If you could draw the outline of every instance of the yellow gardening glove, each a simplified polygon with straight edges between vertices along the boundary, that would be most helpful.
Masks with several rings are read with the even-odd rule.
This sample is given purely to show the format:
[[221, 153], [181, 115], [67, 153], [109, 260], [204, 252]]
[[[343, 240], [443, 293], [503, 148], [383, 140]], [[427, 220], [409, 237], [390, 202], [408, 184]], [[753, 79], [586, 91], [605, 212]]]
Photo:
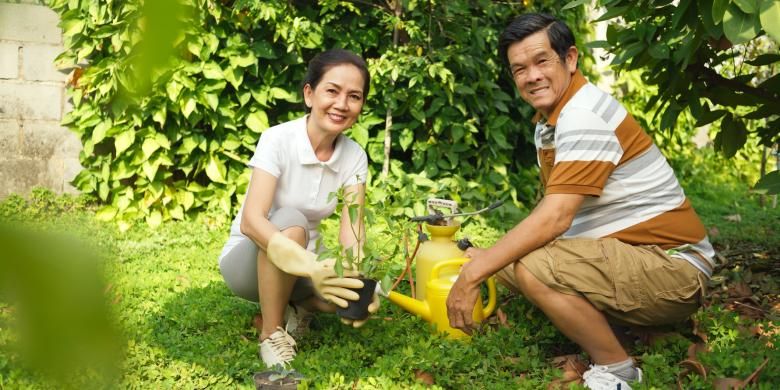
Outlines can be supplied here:
[[[381, 288], [378, 282], [376, 289], [374, 293], [372, 302], [369, 304], [368, 308], [369, 316], [377, 312], [380, 307], [380, 299], [378, 293]], [[339, 318], [343, 324], [351, 326], [355, 328], [360, 328], [368, 321], [368, 317], [362, 320], [354, 320], [341, 317]]]
[[316, 255], [306, 250], [280, 232], [273, 234], [269, 240], [266, 252], [269, 260], [277, 267], [286, 273], [302, 277], [307, 277], [311, 279], [316, 293], [327, 301], [331, 302], [344, 309], [348, 305], [347, 300], [359, 300], [359, 294], [349, 289], [358, 289], [363, 287], [363, 282], [352, 277], [359, 276], [357, 271], [344, 269], [343, 277], [339, 277], [334, 270], [335, 259], [327, 259], [317, 262]]
[[342, 308], [346, 308], [348, 304], [347, 300], [355, 301], [359, 300], [359, 293], [350, 289], [359, 289], [363, 287], [363, 282], [355, 277], [359, 276], [358, 271], [344, 269], [343, 273], [344, 277], [339, 277], [334, 270], [335, 259], [331, 258], [320, 261], [315, 261], [309, 276], [317, 293], [327, 301], [333, 303]]

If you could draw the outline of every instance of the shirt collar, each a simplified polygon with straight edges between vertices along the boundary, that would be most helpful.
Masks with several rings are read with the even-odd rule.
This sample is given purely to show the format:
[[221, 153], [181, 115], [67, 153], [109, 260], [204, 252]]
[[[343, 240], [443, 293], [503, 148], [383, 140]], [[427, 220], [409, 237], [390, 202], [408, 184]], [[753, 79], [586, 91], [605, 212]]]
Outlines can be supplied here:
[[[567, 88], [559, 102], [546, 120], [546, 125], [555, 126], [558, 118], [563, 107], [567, 104], [580, 88], [588, 82], [582, 74], [578, 68], [573, 75]], [[537, 111], [532, 120], [535, 124], [544, 119], [541, 113]]]
[[296, 140], [299, 163], [303, 165], [323, 165], [335, 172], [339, 171], [337, 163], [342, 152], [344, 141], [344, 135], [340, 134], [337, 138], [334, 153], [328, 161], [323, 162], [317, 158], [307, 134], [307, 126], [306, 126], [309, 115], [307, 115], [300, 119], [299, 118], [300, 124], [296, 128], [295, 134]]

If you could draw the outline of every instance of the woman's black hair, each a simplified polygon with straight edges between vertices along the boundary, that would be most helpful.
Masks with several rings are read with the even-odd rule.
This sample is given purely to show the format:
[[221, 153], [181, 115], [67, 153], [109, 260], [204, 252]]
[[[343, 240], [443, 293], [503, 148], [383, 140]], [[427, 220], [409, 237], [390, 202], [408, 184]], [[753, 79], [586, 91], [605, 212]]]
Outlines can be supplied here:
[[[303, 81], [302, 86], [309, 84], [313, 90], [315, 89], [325, 73], [333, 67], [345, 64], [351, 64], [358, 68], [363, 77], [364, 82], [363, 89], [363, 95], [364, 99], [368, 96], [370, 85], [370, 76], [366, 62], [363, 58], [350, 51], [343, 49], [331, 49], [318, 54], [309, 61], [307, 72]], [[306, 106], [306, 113], [310, 112], [310, 108]]]
[[567, 25], [556, 17], [547, 14], [539, 13], [528, 13], [519, 16], [512, 20], [502, 33], [499, 39], [498, 55], [501, 61], [508, 67], [508, 49], [513, 43], [521, 41], [527, 37], [542, 30], [546, 30], [551, 46], [558, 55], [562, 63], [565, 63], [566, 54], [570, 47], [575, 45], [575, 39], [573, 33]]

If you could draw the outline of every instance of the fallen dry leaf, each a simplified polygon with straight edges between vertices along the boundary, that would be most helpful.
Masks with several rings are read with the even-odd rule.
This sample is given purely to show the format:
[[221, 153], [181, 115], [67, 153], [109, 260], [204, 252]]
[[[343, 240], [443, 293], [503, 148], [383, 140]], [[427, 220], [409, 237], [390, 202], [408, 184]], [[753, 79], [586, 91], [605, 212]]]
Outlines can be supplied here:
[[707, 371], [705, 367], [704, 367], [702, 363], [696, 360], [684, 360], [678, 364], [685, 369], [679, 374], [684, 375], [683, 373], [687, 374], [689, 372], [693, 372], [701, 376], [706, 379], [707, 375]]
[[724, 217], [724, 219], [725, 219], [732, 222], [740, 223], [741, 221], [741, 215], [739, 214], [732, 214], [734, 215], [729, 215]]
[[704, 353], [709, 352], [709, 347], [704, 343], [693, 343], [688, 347], [687, 356], [688, 360], [693, 360], [698, 361], [698, 355]]
[[734, 378], [718, 378], [713, 381], [713, 387], [718, 390], [741, 389], [745, 387], [750, 384], [755, 384], [757, 380], [760, 373], [767, 364], [769, 359], [765, 357], [765, 359], [745, 380], [741, 380]]
[[734, 378], [718, 378], [713, 381], [713, 385], [714, 389], [718, 390], [722, 390], [741, 389], [746, 385], [741, 380]]
[[708, 229], [708, 234], [711, 240], [712, 239], [718, 237], [720, 234], [719, 229], [716, 227], [714, 226]]
[[499, 324], [503, 327], [508, 328], [510, 327], [507, 321], [507, 317], [505, 313], [500, 309], [502, 308], [498, 308], [496, 311], [496, 316], [498, 319]]
[[701, 330], [699, 327], [700, 326], [700, 322], [695, 319], [692, 319], [692, 333], [698, 337], [705, 344], [708, 340], [708, 336], [706, 332]]
[[728, 290], [729, 292], [729, 296], [736, 298], [747, 298], [752, 296], [752, 290], [749, 285], [745, 282], [737, 282], [731, 285], [730, 285]]
[[552, 359], [553, 366], [563, 371], [561, 378], [553, 380], [547, 387], [549, 389], [556, 389], [563, 388], [575, 383], [580, 384], [582, 383], [582, 375], [588, 368], [588, 363], [582, 359], [579, 355], [571, 354], [567, 355], [558, 356]]
[[421, 370], [415, 370], [415, 379], [420, 382], [427, 385], [434, 385], [435, 382], [432, 374], [428, 372]]

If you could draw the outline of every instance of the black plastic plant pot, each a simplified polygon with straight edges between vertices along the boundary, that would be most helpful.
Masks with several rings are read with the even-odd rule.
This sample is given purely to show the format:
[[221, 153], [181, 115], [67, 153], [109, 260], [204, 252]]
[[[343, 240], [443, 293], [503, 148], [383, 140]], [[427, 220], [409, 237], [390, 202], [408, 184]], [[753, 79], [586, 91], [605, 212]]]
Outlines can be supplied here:
[[348, 300], [348, 305], [346, 309], [338, 308], [337, 313], [338, 315], [344, 318], [355, 320], [363, 320], [369, 316], [368, 307], [372, 301], [377, 281], [372, 279], [359, 278], [364, 284], [362, 288], [358, 289], [351, 289], [359, 294], [359, 300], [355, 301]]

